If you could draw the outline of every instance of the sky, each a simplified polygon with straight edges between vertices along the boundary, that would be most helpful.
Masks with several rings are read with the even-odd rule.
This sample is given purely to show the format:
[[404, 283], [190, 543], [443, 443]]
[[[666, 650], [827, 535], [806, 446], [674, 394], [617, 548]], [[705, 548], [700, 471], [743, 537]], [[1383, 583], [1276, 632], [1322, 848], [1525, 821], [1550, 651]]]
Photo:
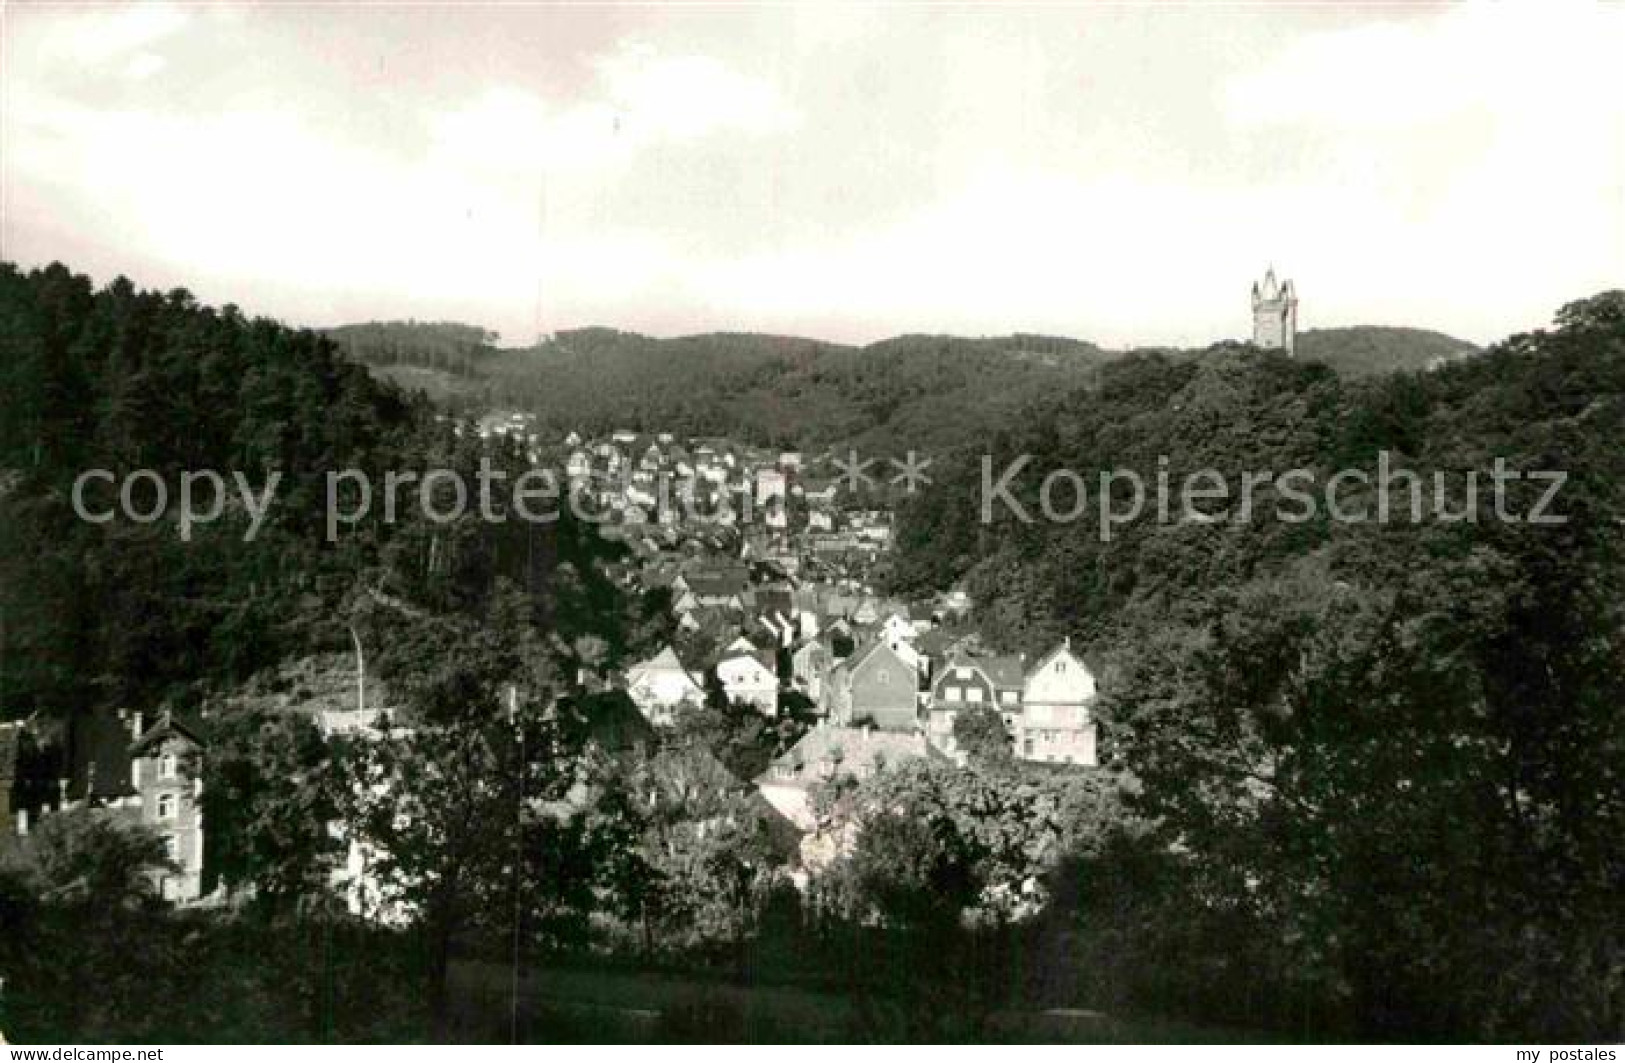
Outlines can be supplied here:
[[68, 6], [0, 4], [0, 256], [30, 267], [57, 259], [104, 282], [122, 273], [144, 287], [188, 287], [199, 299], [314, 327], [370, 319], [458, 320], [491, 328], [515, 346], [555, 330], [599, 324], [662, 336], [745, 329], [863, 343], [906, 332], [1069, 335], [1113, 346], [1205, 343], [1250, 332], [1249, 286], [1270, 266], [1297, 283], [1301, 328], [1370, 324], [1434, 328], [1480, 343], [1548, 323], [1559, 305], [1625, 281], [1625, 5], [630, 6], [358, 4]]

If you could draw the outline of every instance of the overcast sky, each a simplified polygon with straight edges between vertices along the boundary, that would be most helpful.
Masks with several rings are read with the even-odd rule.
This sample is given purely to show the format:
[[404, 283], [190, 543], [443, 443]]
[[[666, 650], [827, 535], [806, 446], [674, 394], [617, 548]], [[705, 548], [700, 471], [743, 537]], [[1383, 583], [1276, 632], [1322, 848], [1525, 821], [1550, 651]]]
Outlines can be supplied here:
[[309, 326], [378, 318], [459, 319], [498, 330], [513, 344], [554, 329], [599, 324], [668, 335], [730, 328], [865, 342], [901, 332], [1054, 332], [1116, 345], [1207, 342], [1248, 332], [1248, 286], [1269, 263], [1298, 282], [1303, 327], [1393, 323], [1436, 328], [1479, 342], [1547, 322], [1556, 306], [1625, 281], [1625, 7], [1171, 6], [943, 8], [428, 6], [4, 7], [3, 257], [31, 266], [58, 258], [104, 282], [117, 274]]

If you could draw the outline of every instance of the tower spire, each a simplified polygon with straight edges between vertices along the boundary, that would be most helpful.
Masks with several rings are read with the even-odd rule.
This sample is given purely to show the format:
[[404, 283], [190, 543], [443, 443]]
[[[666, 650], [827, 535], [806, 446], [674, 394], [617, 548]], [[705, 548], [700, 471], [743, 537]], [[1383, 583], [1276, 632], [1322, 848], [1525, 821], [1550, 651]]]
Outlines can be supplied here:
[[1261, 286], [1257, 281], [1252, 287], [1253, 343], [1261, 348], [1285, 350], [1288, 355], [1294, 354], [1297, 322], [1297, 298], [1292, 280], [1278, 281], [1272, 264], [1269, 264]]

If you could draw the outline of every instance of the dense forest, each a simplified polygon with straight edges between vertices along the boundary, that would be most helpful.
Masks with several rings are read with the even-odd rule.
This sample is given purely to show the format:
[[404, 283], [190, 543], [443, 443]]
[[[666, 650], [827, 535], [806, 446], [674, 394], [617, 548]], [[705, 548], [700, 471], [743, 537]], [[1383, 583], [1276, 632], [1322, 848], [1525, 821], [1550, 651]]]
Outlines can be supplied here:
[[[520, 458], [458, 435], [422, 398], [378, 382], [321, 335], [246, 316], [235, 307], [201, 308], [186, 291], [142, 292], [122, 277], [101, 290], [59, 265], [27, 273], [0, 266], [0, 643], [0, 703], [7, 717], [56, 716], [101, 704], [194, 705], [212, 685], [238, 682], [289, 653], [349, 644], [347, 604], [363, 589], [384, 590], [438, 608], [477, 611], [502, 581], [526, 588], [542, 609], [590, 629], [597, 613], [616, 614], [587, 559], [599, 541], [570, 524], [433, 523], [411, 505], [393, 522], [366, 520], [330, 543], [325, 536], [327, 472], [358, 469], [378, 482], [385, 471], [448, 467], [472, 474], [482, 452], [501, 468], [517, 469]], [[164, 481], [168, 501], [151, 521], [82, 521], [73, 512], [73, 486], [81, 471], [104, 468], [120, 480], [134, 470], [151, 469]], [[257, 494], [278, 474], [274, 503], [248, 543], [250, 515], [234, 496], [216, 520], [179, 535], [179, 482], [184, 471], [241, 475]], [[560, 557], [581, 561], [581, 608], [560, 607], [551, 595]], [[144, 511], [158, 502], [148, 481], [134, 496]], [[93, 485], [98, 511], [115, 502], [113, 489]]]
[[[605, 328], [561, 332], [530, 348], [500, 350], [477, 328], [445, 323], [372, 323], [327, 330], [352, 357], [408, 389], [424, 392], [449, 409], [479, 413], [495, 408], [531, 412], [552, 433], [620, 428], [731, 436], [749, 442], [816, 449], [847, 444], [882, 453], [935, 452], [990, 434], [1047, 394], [1091, 383], [1101, 365], [1125, 355], [1083, 341], [1026, 334], [976, 339], [920, 335], [903, 336], [860, 347], [756, 334], [707, 334], [665, 340]], [[1423, 368], [1470, 354], [1474, 347], [1441, 334], [1412, 329], [1348, 328], [1305, 331], [1300, 337], [1300, 355], [1350, 378]], [[1202, 350], [1163, 351], [1174, 360], [1200, 357]]]
[[[1035, 652], [1065, 634], [1089, 646], [1102, 674], [1106, 743], [1143, 786], [1135, 805], [1188, 860], [1187, 898], [1237, 919], [1232, 931], [1262, 942], [1254, 976], [1294, 984], [1306, 1000], [1347, 1005], [1362, 1028], [1392, 1034], [1473, 1029], [1505, 1039], [1532, 1029], [1622, 1030], [1621, 929], [1625, 923], [1625, 555], [1625, 293], [1611, 292], [1561, 309], [1554, 329], [1513, 336], [1480, 356], [1427, 372], [1348, 381], [1322, 367], [1251, 349], [1217, 350], [1200, 360], [1135, 355], [1104, 366], [1097, 385], [1053, 397], [982, 449], [968, 447], [903, 514], [896, 571], [902, 589], [965, 583], [976, 600], [982, 630], [997, 642]], [[1215, 469], [1233, 486], [1228, 507], [1162, 521], [1150, 504], [1139, 519], [1103, 528], [1095, 492], [1101, 471], [1134, 470], [1148, 484]], [[1241, 519], [1233, 488], [1243, 471], [1306, 469], [1322, 485], [1340, 469], [1366, 470], [1342, 506], [1364, 520], [1278, 520], [1279, 484], [1264, 486], [1250, 519]], [[1523, 520], [1548, 486], [1525, 477], [1509, 482], [1503, 520], [1487, 478], [1498, 460], [1517, 474], [1559, 469], [1568, 476], [1552, 508], [1565, 523]], [[1058, 469], [1076, 472], [1091, 494], [1073, 523], [1039, 517], [1043, 478]], [[990, 484], [1024, 454], [1031, 462], [1008, 490], [1031, 524], [1001, 497], [981, 521]], [[1375, 483], [1380, 457], [1420, 479]], [[1407, 517], [1413, 492], [1423, 493], [1422, 520]]]
[[1360, 327], [1305, 330], [1297, 334], [1295, 356], [1300, 360], [1325, 364], [1347, 379], [1429, 369], [1469, 356], [1478, 350], [1473, 345], [1438, 332], [1420, 329], [1364, 326]]

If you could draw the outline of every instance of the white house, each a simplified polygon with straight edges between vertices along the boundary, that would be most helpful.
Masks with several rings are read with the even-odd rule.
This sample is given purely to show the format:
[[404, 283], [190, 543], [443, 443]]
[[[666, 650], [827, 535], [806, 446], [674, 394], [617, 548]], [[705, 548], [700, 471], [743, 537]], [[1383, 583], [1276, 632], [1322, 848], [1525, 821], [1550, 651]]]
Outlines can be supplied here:
[[677, 707], [685, 702], [700, 704], [704, 698], [703, 687], [683, 665], [669, 644], [653, 657], [632, 666], [627, 673], [627, 693], [646, 718], [655, 725], [670, 725]]
[[786, 496], [787, 482], [784, 473], [776, 469], [765, 467], [756, 470], [755, 499], [757, 506], [766, 506], [770, 499], [777, 498], [782, 502]]
[[725, 654], [716, 666], [717, 677], [729, 700], [750, 704], [766, 715], [775, 715], [777, 711], [778, 680], [776, 670], [769, 666], [756, 652], [746, 652], [736, 648]]
[[1020, 721], [1016, 735], [1017, 755], [1024, 760], [1092, 765], [1097, 764], [1096, 727], [1092, 712], [1097, 693], [1097, 680], [1081, 659], [1071, 651], [1069, 638], [1028, 668], [1024, 681]]

